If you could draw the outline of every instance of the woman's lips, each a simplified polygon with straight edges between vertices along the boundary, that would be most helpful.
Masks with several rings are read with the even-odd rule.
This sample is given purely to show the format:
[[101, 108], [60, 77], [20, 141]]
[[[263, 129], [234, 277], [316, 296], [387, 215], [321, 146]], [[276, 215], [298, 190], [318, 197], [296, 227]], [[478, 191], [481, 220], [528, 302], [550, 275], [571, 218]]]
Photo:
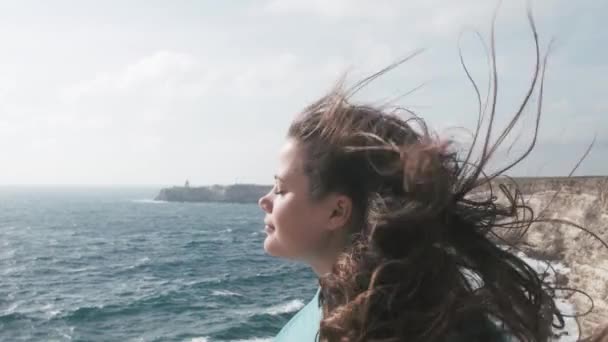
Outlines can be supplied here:
[[264, 229], [266, 233], [270, 233], [274, 232], [275, 228], [274, 226], [266, 224]]

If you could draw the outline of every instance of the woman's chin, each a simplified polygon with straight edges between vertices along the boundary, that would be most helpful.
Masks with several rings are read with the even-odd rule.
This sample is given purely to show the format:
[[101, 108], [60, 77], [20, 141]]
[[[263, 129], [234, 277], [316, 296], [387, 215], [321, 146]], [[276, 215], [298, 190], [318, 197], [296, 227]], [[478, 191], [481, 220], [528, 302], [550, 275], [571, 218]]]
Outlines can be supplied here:
[[264, 249], [266, 253], [272, 256], [281, 256], [277, 254], [277, 241], [275, 241], [274, 237], [272, 234], [268, 234], [270, 235], [267, 235], [264, 241]]
[[278, 257], [285, 257], [283, 248], [281, 246], [279, 241], [277, 241], [277, 237], [276, 237], [274, 232], [267, 235], [264, 241], [264, 249], [267, 254], [271, 256]]

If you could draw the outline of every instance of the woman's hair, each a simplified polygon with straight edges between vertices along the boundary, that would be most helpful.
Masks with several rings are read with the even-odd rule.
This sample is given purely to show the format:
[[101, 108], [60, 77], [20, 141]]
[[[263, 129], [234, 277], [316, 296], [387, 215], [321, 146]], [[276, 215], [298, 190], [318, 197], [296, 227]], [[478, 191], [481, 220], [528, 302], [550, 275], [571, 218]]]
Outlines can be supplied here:
[[[494, 120], [498, 84], [495, 59], [493, 33], [490, 50], [491, 78], [488, 101], [482, 101], [479, 90], [463, 62], [463, 67], [477, 94], [480, 116], [472, 144], [466, 153], [458, 152], [454, 145], [431, 134], [420, 118], [402, 119], [399, 109], [352, 104], [351, 97], [372, 80], [399, 65], [400, 61], [347, 89], [340, 85], [304, 110], [289, 128], [288, 137], [297, 141], [306, 151], [305, 172], [310, 179], [312, 199], [319, 199], [330, 193], [346, 194], [352, 201], [353, 213], [349, 227], [352, 241], [333, 266], [332, 272], [320, 279], [323, 316], [319, 332], [321, 341], [444, 341], [452, 338], [469, 341], [494, 341], [497, 325], [523, 341], [548, 341], [553, 323], [563, 326], [563, 318], [555, 303], [550, 285], [525, 262], [506, 248], [507, 244], [495, 228], [527, 228], [533, 219], [518, 193], [512, 194], [501, 186], [506, 201], [499, 202], [492, 192], [493, 180], [524, 158], [534, 146], [541, 110], [544, 73], [546, 58], [541, 56], [536, 30], [530, 15], [536, 54], [536, 66], [525, 96], [506, 128], [495, 133]], [[536, 94], [534, 138], [526, 151], [509, 165], [490, 174], [484, 174], [488, 162], [530, 104]], [[484, 136], [480, 134], [485, 112], [487, 129]], [[480, 156], [474, 159], [473, 149], [479, 150]], [[528, 217], [521, 218], [522, 210]]]

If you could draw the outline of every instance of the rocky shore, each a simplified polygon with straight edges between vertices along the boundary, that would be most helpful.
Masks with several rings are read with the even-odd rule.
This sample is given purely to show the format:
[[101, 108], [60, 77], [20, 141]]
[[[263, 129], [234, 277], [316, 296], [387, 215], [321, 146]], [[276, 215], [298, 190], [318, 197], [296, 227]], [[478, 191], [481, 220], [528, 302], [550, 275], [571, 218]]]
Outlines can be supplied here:
[[217, 202], [240, 203], [256, 203], [260, 197], [269, 192], [272, 187], [268, 185], [242, 184], [226, 185], [218, 185], [194, 187], [188, 186], [176, 186], [169, 188], [163, 188], [154, 199], [160, 201], [179, 202]]
[[[563, 223], [549, 222], [540, 222], [534, 223], [516, 246], [533, 258], [561, 263], [568, 268], [558, 272], [558, 286], [565, 288], [572, 288], [586, 292], [593, 300], [593, 312], [579, 318], [580, 327], [584, 336], [588, 336], [608, 323], [608, 249], [589, 233], [591, 233], [608, 242], [608, 177], [571, 177], [569, 178], [516, 178], [514, 183], [507, 180], [493, 181], [493, 192], [501, 198], [497, 185], [504, 183], [511, 193], [516, 187], [521, 192], [523, 200], [534, 212], [535, 217], [567, 220], [582, 227], [590, 232]], [[586, 296], [569, 291], [564, 291], [560, 294], [574, 304], [576, 313], [585, 313], [590, 309], [592, 304]], [[513, 238], [505, 231], [506, 238]]]

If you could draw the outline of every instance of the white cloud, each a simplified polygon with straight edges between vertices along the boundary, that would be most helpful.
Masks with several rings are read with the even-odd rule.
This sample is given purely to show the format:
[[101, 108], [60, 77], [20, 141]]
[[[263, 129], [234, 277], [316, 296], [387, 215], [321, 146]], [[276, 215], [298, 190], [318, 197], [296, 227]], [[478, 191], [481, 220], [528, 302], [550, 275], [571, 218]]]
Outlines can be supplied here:
[[203, 57], [181, 52], [160, 51], [133, 63], [116, 72], [100, 74], [93, 78], [68, 87], [62, 91], [61, 96], [68, 104], [95, 97], [103, 97], [106, 102], [110, 97], [131, 96], [135, 98], [147, 97], [154, 102], [160, 99], [193, 98], [207, 96], [227, 96], [242, 97], [287, 95], [296, 83], [295, 78], [299, 82], [316, 67], [309, 64], [304, 64], [292, 53], [281, 53], [253, 59], [244, 56], [223, 60], [207, 60]]
[[[23, 25], [14, 27], [10, 42], [15, 44], [0, 56], [0, 165], [12, 166], [0, 170], [0, 183], [23, 182], [58, 183], [164, 183], [180, 181], [187, 176], [197, 183], [268, 180], [273, 171], [270, 166], [292, 115], [331, 86], [342, 72], [349, 70], [352, 81], [377, 70], [419, 48], [429, 48], [427, 52], [374, 83], [364, 99], [383, 100], [402, 94], [426, 81], [431, 83], [402, 103], [415, 108], [433, 127], [470, 126], [476, 119], [474, 95], [458, 63], [456, 39], [462, 28], [473, 27], [487, 34], [495, 2], [431, 0], [425, 1], [373, 0], [270, 0], [256, 3], [257, 8], [230, 7], [221, 21], [211, 12], [206, 16], [180, 16], [179, 21], [167, 17], [161, 30], [146, 15], [146, 6], [140, 9], [141, 16], [108, 18], [113, 26], [60, 23], [67, 29], [60, 35], [48, 35], [47, 45], [19, 45], [37, 32], [21, 32]], [[560, 138], [579, 144], [594, 131], [600, 136], [607, 132], [606, 105], [603, 95], [605, 68], [605, 48], [582, 44], [600, 39], [599, 30], [591, 24], [601, 11], [588, 11], [582, 4], [560, 0], [544, 0], [533, 3], [544, 44], [556, 28], [572, 32], [556, 51], [556, 61], [550, 65], [542, 131], [544, 141], [553, 142]], [[501, 81], [500, 118], [507, 117], [529, 75], [532, 50], [525, 14], [525, 1], [503, 1], [497, 24]], [[487, 71], [482, 50], [466, 38], [464, 55], [483, 88]], [[40, 19], [36, 30], [58, 24], [50, 17]], [[589, 57], [596, 55], [594, 65], [577, 65]], [[242, 175], [242, 162], [251, 166], [246, 175]], [[180, 11], [191, 13], [197, 12], [185, 6]], [[90, 37], [95, 37], [96, 46], [92, 46]]]
[[331, 17], [349, 17], [378, 16], [383, 17], [388, 15], [393, 16], [394, 12], [388, 10], [386, 1], [376, 1], [376, 2], [357, 0], [335, 0], [331, 1], [317, 0], [311, 0], [307, 1], [299, 0], [269, 0], [262, 9], [267, 13], [284, 15], [285, 14], [307, 14]]
[[[391, 0], [334, 0], [330, 1], [318, 0], [268, 0], [262, 7], [262, 12], [270, 15], [293, 16], [303, 15], [330, 18], [336, 20], [342, 20], [371, 21], [377, 26], [384, 26], [389, 25], [400, 34], [414, 33], [419, 35], [424, 34], [429, 34], [437, 36], [452, 37], [465, 28], [471, 28], [484, 30], [489, 27], [490, 19], [498, 7], [498, 22], [525, 23], [525, 8], [530, 2], [524, 0], [516, 1], [502, 1], [499, 7], [497, 1], [462, 0], [456, 1], [434, 0], [415, 0], [411, 1]], [[531, 2], [534, 11], [543, 14], [553, 11], [561, 6], [564, 0], [544, 0]]]
[[[159, 51], [136, 62], [127, 66], [122, 70], [111, 73], [100, 73], [93, 78], [68, 87], [62, 91], [61, 96], [67, 102], [74, 102], [88, 96], [109, 95], [122, 95], [135, 92], [145, 92], [151, 96], [173, 96], [180, 93], [173, 92], [178, 89], [183, 91], [188, 86], [195, 85], [199, 86], [206, 80], [202, 78], [200, 61], [190, 54], [170, 51]], [[212, 80], [213, 75], [204, 75]]]

